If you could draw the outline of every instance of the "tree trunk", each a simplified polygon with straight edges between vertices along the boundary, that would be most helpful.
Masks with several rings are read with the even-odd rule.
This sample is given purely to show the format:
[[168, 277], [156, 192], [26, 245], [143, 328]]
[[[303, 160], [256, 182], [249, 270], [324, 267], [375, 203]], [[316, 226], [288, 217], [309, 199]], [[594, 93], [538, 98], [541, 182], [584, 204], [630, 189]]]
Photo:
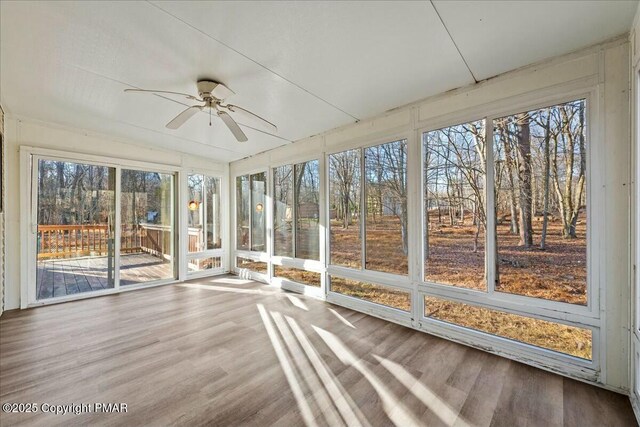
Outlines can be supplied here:
[[531, 212], [532, 193], [531, 170], [531, 147], [529, 123], [529, 116], [526, 114], [517, 115], [516, 135], [517, 139], [517, 150], [519, 158], [519, 165], [518, 174], [519, 178], [520, 214], [520, 240], [519, 245], [529, 249], [533, 244], [533, 236]]
[[549, 200], [550, 163], [550, 149], [549, 145], [550, 135], [550, 113], [546, 123], [544, 142], [544, 178], [543, 189], [544, 193], [543, 198], [543, 220], [540, 247], [541, 251], [546, 249], [546, 241], [548, 222]]
[[510, 186], [509, 193], [511, 224], [510, 232], [515, 235], [519, 234], [518, 218], [517, 211], [517, 204], [516, 187], [514, 179], [515, 171], [514, 172], [515, 166], [514, 156], [512, 152], [511, 145], [509, 138], [503, 127], [500, 132], [504, 147], [505, 153], [505, 160], [509, 185]]

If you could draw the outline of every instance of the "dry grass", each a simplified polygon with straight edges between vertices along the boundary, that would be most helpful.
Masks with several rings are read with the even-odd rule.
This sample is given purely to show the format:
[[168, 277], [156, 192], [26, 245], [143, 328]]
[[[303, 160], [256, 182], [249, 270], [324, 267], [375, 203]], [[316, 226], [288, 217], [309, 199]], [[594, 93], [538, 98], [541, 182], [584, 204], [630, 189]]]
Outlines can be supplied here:
[[[538, 247], [542, 224], [541, 220], [534, 223], [534, 248], [527, 250], [519, 246], [519, 237], [510, 233], [508, 219], [497, 226], [499, 250], [499, 281], [497, 289], [504, 292], [576, 304], [586, 304], [586, 218], [581, 218], [577, 226], [577, 239], [564, 239], [561, 235], [561, 224], [559, 220], [549, 221], [546, 250], [542, 251]], [[439, 224], [432, 214], [431, 228], [429, 234], [429, 256], [426, 263], [425, 276], [427, 281], [474, 289], [486, 290], [484, 270], [485, 266], [484, 235], [480, 233], [477, 252], [472, 251], [476, 228], [468, 217], [464, 225]], [[407, 257], [403, 254], [399, 223], [396, 218], [387, 217], [382, 221], [367, 223], [367, 269], [397, 274], [407, 274]], [[359, 268], [361, 248], [358, 224], [354, 223], [349, 229], [343, 229], [338, 221], [333, 220], [331, 224], [331, 264]]]
[[396, 289], [380, 285], [371, 284], [343, 278], [331, 276], [331, 290], [335, 292], [399, 309], [405, 311], [411, 311], [411, 297], [410, 293]]
[[429, 233], [428, 258], [425, 264], [425, 277], [426, 281], [473, 289], [486, 290], [486, 282], [484, 273], [485, 267], [484, 234], [479, 234], [477, 251], [473, 251], [476, 228], [470, 219], [463, 225], [452, 225], [437, 222], [437, 216], [432, 215]]
[[499, 291], [576, 304], [586, 305], [587, 301], [586, 286], [587, 282], [586, 249], [586, 218], [582, 215], [578, 222], [575, 239], [564, 239], [561, 233], [562, 229], [561, 220], [555, 219], [549, 222], [545, 251], [539, 250], [539, 243], [542, 227], [542, 221], [535, 221], [533, 225], [535, 247], [528, 250], [518, 246], [519, 237], [510, 233], [508, 221], [504, 221], [497, 229], [499, 252], [499, 282], [496, 287]]
[[425, 296], [425, 316], [478, 330], [495, 335], [511, 339], [590, 360], [592, 356], [592, 334], [590, 330], [545, 321], [469, 305]]
[[[510, 233], [508, 217], [498, 227], [500, 284], [496, 288], [503, 292], [578, 304], [586, 304], [586, 219], [581, 217], [577, 229], [578, 239], [564, 239], [561, 235], [561, 224], [559, 220], [549, 221], [546, 251], [538, 248], [542, 224], [540, 220], [534, 223], [535, 248], [526, 250], [518, 246], [519, 237]], [[435, 313], [433, 317], [453, 323], [591, 360], [592, 331], [536, 319], [445, 301], [431, 303], [430, 311]], [[425, 276], [429, 281], [482, 290], [486, 289], [484, 274], [484, 236], [480, 234], [478, 252], [473, 251], [475, 228], [468, 218], [465, 225], [438, 224], [433, 216], [429, 238], [429, 255]], [[405, 270], [406, 258], [402, 252], [398, 220], [387, 218], [373, 230], [369, 227], [368, 248], [374, 248], [375, 266], [367, 269], [394, 273]], [[405, 310], [410, 308], [409, 295], [399, 290], [333, 277], [332, 289], [337, 292]], [[331, 264], [359, 268], [360, 250], [359, 230], [356, 223], [345, 231], [336, 220], [331, 223]]]
[[[376, 221], [369, 219], [366, 223], [366, 268], [370, 270], [404, 275], [408, 275], [408, 257], [403, 253], [400, 222], [395, 216], [376, 217]], [[361, 240], [358, 220], [346, 229], [342, 228], [342, 222], [337, 220], [331, 220], [331, 264], [355, 268], [361, 268]]]
[[264, 274], [268, 274], [268, 267], [267, 263], [259, 261], [255, 261], [250, 259], [241, 257], [237, 257], [237, 267], [247, 269], [256, 272]]
[[320, 273], [303, 270], [295, 268], [288, 267], [284, 267], [279, 265], [274, 265], [274, 276], [286, 279], [302, 284], [319, 288], [321, 285], [321, 275]]

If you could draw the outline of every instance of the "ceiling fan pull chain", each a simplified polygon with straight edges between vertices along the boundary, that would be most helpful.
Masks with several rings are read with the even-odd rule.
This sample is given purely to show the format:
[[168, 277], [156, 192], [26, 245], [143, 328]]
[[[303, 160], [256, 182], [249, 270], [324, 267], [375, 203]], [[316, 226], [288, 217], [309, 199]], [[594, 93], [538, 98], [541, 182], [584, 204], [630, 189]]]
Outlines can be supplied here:
[[209, 108], [209, 124], [211, 127], [211, 108]]

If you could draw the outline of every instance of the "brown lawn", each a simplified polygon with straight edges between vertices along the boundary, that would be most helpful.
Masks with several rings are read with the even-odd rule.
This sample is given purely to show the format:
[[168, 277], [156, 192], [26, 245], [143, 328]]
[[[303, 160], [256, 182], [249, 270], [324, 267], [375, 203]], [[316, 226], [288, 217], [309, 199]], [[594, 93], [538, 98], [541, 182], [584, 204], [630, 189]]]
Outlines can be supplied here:
[[279, 265], [274, 265], [274, 276], [286, 279], [302, 284], [319, 288], [321, 285], [321, 274], [319, 273], [304, 270], [295, 268], [281, 266]]
[[592, 356], [592, 335], [590, 330], [550, 322], [521, 316], [513, 314], [430, 297], [425, 297], [425, 316], [478, 330], [495, 335], [553, 350], [590, 360]]
[[[519, 236], [509, 233], [509, 218], [502, 216], [504, 220], [497, 225], [499, 252], [499, 282], [495, 288], [499, 291], [577, 304], [586, 304], [586, 218], [580, 218], [576, 239], [563, 239], [561, 233], [561, 222], [555, 218], [549, 221], [545, 251], [539, 249], [542, 220], [537, 217], [534, 226], [534, 248], [527, 250], [519, 246]], [[591, 331], [540, 320], [442, 300], [434, 300], [429, 303], [429, 311], [434, 318], [584, 358], [591, 359]], [[429, 236], [429, 252], [424, 273], [428, 281], [482, 290], [486, 289], [484, 274], [484, 236], [480, 233], [477, 252], [472, 251], [476, 229], [469, 218], [462, 224], [439, 223], [432, 215]], [[398, 219], [386, 218], [375, 224], [367, 224], [368, 233], [367, 250], [368, 269], [406, 275], [407, 259], [402, 250]], [[409, 295], [402, 291], [376, 285], [332, 277], [332, 290], [348, 295], [408, 311], [410, 307]], [[349, 229], [343, 229], [338, 221], [331, 222], [331, 264], [360, 268], [360, 244], [358, 223], [354, 223]]]

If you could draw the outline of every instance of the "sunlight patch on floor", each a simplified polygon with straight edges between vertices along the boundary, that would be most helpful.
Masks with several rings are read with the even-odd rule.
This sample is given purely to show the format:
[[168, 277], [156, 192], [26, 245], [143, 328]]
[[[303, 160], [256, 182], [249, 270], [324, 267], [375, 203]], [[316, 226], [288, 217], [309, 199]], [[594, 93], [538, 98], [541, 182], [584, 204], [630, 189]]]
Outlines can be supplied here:
[[337, 336], [330, 332], [316, 326], [312, 326], [333, 352], [343, 363], [351, 366], [360, 372], [369, 382], [378, 394], [381, 399], [384, 410], [391, 421], [397, 426], [421, 426], [426, 425], [410, 411], [366, 365], [366, 364], [348, 349]]
[[285, 316], [288, 323], [306, 355], [323, 384], [338, 410], [348, 426], [359, 427], [365, 427], [370, 426], [366, 418], [359, 409], [357, 405], [332, 372], [322, 359], [296, 321], [289, 316]]
[[329, 311], [343, 323], [351, 328], [356, 329], [356, 327], [350, 322], [340, 314], [334, 309], [333, 308], [329, 308]]
[[306, 311], [310, 311], [309, 310], [307, 306], [299, 297], [286, 293], [285, 295], [293, 305], [297, 307]]
[[310, 407], [305, 397], [300, 384], [298, 380], [294, 369], [273, 325], [273, 324], [263, 304], [257, 304], [257, 307], [272, 345], [291, 389], [300, 411], [301, 416], [308, 427], [316, 427], [317, 425]]
[[326, 390], [314, 374], [314, 370], [302, 349], [290, 330], [282, 315], [278, 312], [271, 312], [271, 315], [289, 351], [293, 358], [295, 364], [301, 373], [303, 378], [316, 401], [318, 406], [322, 412], [330, 426], [336, 426], [344, 424], [334, 408], [331, 400]]
[[384, 367], [418, 399], [447, 425], [450, 426], [457, 425], [461, 427], [470, 427], [467, 422], [458, 418], [458, 412], [450, 407], [446, 402], [441, 399], [425, 385], [420, 380], [416, 378], [402, 366], [400, 364], [374, 354], [373, 357]]

